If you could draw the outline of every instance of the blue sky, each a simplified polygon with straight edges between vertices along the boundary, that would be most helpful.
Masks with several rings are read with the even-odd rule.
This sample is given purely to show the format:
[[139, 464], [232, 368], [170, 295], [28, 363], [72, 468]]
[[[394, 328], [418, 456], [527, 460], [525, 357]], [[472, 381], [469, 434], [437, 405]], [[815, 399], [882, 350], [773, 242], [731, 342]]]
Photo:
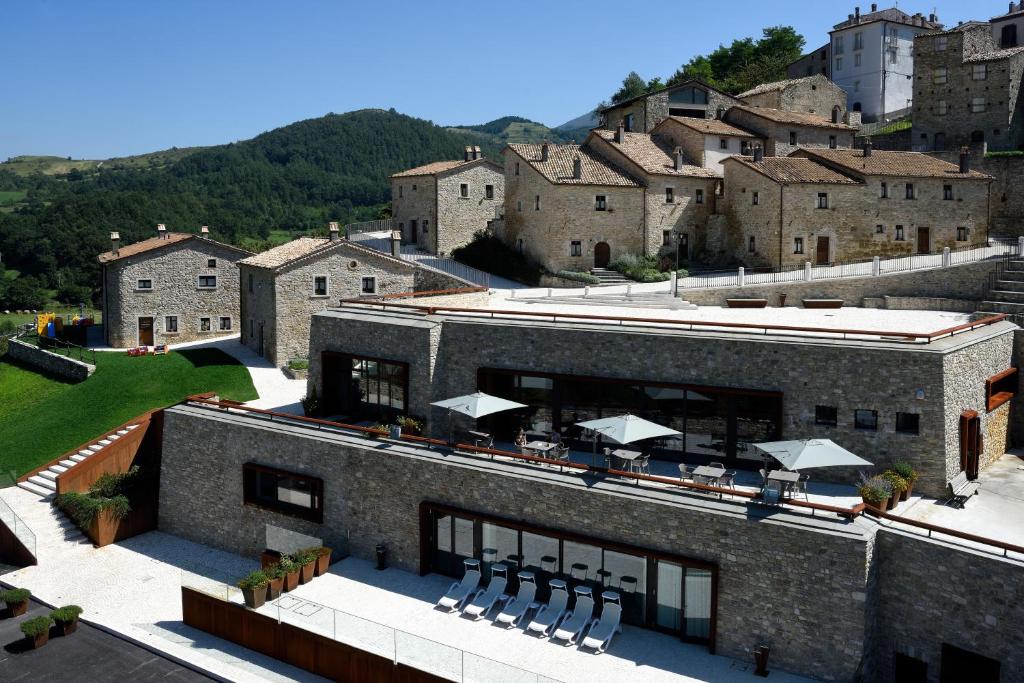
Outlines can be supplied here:
[[[247, 138], [297, 120], [367, 107], [390, 108], [442, 124], [478, 124], [505, 115], [520, 115], [554, 126], [580, 115], [614, 91], [628, 71], [665, 78], [692, 56], [777, 24], [791, 24], [808, 39], [808, 49], [825, 43], [828, 29], [853, 11], [855, 3], [742, 0], [648, 3], [596, 0], [585, 2], [394, 1], [389, 2], [133, 0], [7, 0], [0, 29], [0, 60], [6, 66], [0, 105], [0, 159], [21, 154], [50, 154], [80, 158], [103, 158], [184, 146], [217, 144]], [[904, 12], [937, 12], [947, 25], [969, 18], [987, 18], [1007, 10], [1003, 0], [968, 5], [951, 0], [932, 0], [932, 4], [901, 3]]]

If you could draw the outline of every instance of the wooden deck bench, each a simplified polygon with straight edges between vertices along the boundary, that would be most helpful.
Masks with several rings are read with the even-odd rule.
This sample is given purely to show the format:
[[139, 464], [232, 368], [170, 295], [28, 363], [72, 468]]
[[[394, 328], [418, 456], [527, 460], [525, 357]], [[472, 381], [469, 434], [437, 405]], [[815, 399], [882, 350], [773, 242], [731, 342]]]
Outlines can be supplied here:
[[968, 480], [965, 471], [960, 471], [947, 485], [950, 496], [946, 503], [963, 508], [968, 499], [979, 492], [980, 487], [977, 482]]

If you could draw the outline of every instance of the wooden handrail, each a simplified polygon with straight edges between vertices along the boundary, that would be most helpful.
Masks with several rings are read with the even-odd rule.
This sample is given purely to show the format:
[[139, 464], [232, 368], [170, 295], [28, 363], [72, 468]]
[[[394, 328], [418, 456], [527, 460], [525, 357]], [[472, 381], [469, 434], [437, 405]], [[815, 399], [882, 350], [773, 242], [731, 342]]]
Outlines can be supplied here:
[[1006, 319], [1009, 314], [995, 314], [988, 317], [967, 323], [937, 331], [926, 335], [930, 340], [940, 336], [952, 335], [958, 332], [992, 324]]
[[876, 517], [927, 530], [930, 538], [931, 533], [939, 533], [956, 538], [999, 548], [1003, 550], [1004, 557], [1009, 551], [1024, 554], [1024, 547], [999, 540], [980, 536], [903, 517], [884, 512], [870, 506], [865, 506], [865, 512]]
[[439, 296], [461, 294], [487, 292], [489, 288], [481, 287], [468, 287], [466, 288], [457, 288], [441, 290], [435, 290], [393, 293], [380, 295], [363, 299], [342, 299], [340, 303], [357, 302], [369, 303], [377, 300], [390, 300], [408, 298], [418, 298], [432, 296]]

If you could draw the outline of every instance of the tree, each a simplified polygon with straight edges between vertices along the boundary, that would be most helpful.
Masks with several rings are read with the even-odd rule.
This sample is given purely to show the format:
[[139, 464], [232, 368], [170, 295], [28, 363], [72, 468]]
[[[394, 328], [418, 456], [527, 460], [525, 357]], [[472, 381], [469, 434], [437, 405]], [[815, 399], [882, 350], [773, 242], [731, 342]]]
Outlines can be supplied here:
[[22, 276], [10, 283], [4, 296], [5, 300], [4, 304], [5, 308], [26, 309], [40, 309], [46, 304], [46, 297], [37, 279], [31, 276]]
[[622, 85], [618, 91], [612, 95], [611, 100], [612, 104], [617, 104], [626, 101], [644, 94], [648, 92], [647, 87], [647, 82], [638, 74], [632, 70], [623, 80]]
[[728, 47], [721, 45], [709, 54], [696, 56], [677, 70], [668, 81], [668, 85], [675, 85], [690, 79], [697, 79], [730, 94], [737, 94], [761, 84], [785, 79], [787, 65], [801, 56], [805, 42], [802, 36], [789, 26], [776, 26], [763, 29], [761, 38], [757, 41], [749, 37], [735, 40]]

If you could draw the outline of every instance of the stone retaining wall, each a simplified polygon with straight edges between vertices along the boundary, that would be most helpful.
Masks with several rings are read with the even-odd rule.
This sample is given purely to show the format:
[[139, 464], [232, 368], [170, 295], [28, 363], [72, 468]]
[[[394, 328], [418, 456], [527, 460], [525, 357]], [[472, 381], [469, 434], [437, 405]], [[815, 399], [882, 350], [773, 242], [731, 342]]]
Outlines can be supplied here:
[[34, 367], [48, 374], [53, 375], [75, 382], [81, 382], [88, 378], [95, 370], [95, 365], [83, 362], [39, 348], [35, 346], [12, 338], [8, 345], [8, 354], [9, 358]]

